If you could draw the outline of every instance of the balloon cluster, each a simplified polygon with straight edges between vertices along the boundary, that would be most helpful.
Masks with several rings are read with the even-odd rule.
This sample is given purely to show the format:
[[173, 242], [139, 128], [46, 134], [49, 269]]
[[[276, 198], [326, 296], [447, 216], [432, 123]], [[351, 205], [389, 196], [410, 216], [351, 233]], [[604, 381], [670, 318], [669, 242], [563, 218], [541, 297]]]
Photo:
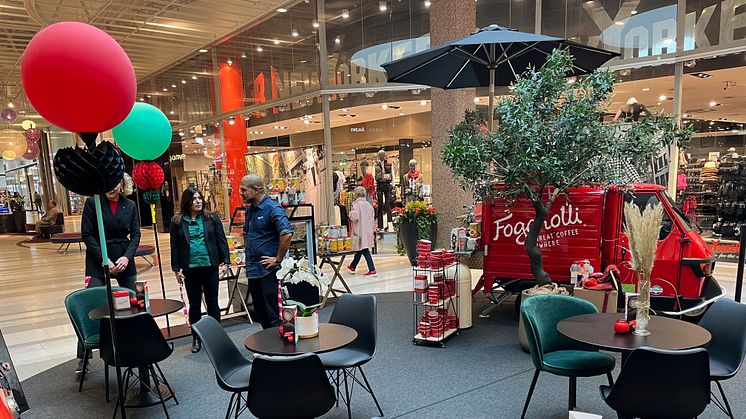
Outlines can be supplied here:
[[[167, 117], [158, 108], [142, 103], [135, 103], [137, 89], [134, 68], [123, 48], [107, 33], [93, 26], [78, 22], [61, 22], [46, 27], [37, 33], [29, 43], [23, 55], [21, 66], [22, 83], [28, 99], [41, 116], [54, 125], [79, 134], [87, 148], [68, 148], [58, 151], [54, 159], [54, 167], [57, 178], [67, 189], [82, 195], [102, 194], [114, 188], [123, 179], [124, 163], [118, 148], [108, 142], [95, 143], [98, 133], [112, 129], [115, 140], [121, 150], [135, 159], [150, 160], [157, 158], [167, 150], [171, 139], [171, 127]], [[38, 141], [42, 134], [30, 124], [24, 133], [29, 140]], [[26, 155], [38, 155], [38, 145], [28, 147], [24, 144]], [[80, 45], [86, 45], [85, 51], [80, 49]]]

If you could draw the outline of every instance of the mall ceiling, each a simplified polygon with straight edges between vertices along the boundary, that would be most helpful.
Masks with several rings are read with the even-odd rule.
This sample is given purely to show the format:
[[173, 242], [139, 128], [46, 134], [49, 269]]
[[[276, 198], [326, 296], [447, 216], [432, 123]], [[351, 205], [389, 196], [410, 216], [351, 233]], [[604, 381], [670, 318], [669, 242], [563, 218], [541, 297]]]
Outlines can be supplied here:
[[13, 100], [23, 106], [24, 100], [20, 83], [20, 62], [23, 51], [30, 40], [42, 28], [58, 21], [80, 21], [93, 24], [110, 34], [122, 45], [132, 61], [138, 80], [142, 80], [175, 62], [180, 61], [192, 55], [200, 48], [228, 37], [244, 27], [261, 19], [278, 8], [304, 0], [222, 0], [218, 2], [207, 0], [1, 0], [0, 5], [0, 41], [0, 96], [4, 101]]

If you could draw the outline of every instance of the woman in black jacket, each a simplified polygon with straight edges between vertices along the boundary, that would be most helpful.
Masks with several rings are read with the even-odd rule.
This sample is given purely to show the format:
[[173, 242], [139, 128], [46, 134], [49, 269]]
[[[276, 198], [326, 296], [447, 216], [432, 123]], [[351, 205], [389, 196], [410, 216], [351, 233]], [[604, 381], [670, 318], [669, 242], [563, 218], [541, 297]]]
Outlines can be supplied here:
[[[109, 271], [112, 278], [116, 278], [119, 285], [134, 290], [137, 273], [134, 261], [134, 257], [140, 242], [141, 233], [137, 208], [135, 202], [126, 198], [122, 193], [124, 184], [120, 183], [112, 190], [106, 193], [106, 200], [102, 199], [101, 205], [103, 224], [105, 230]], [[104, 285], [101, 249], [95, 207], [94, 198], [88, 198], [85, 203], [82, 216], [81, 235], [86, 246], [85, 275], [90, 277], [89, 287]]]
[[[180, 213], [172, 218], [170, 229], [171, 247], [171, 266], [178, 282], [185, 285], [189, 302], [189, 320], [191, 325], [200, 320], [203, 291], [208, 315], [220, 321], [220, 309], [218, 303], [218, 285], [219, 275], [224, 276], [227, 272], [230, 256], [226, 237], [219, 216], [203, 209], [203, 195], [193, 186], [183, 192], [180, 202]], [[196, 354], [201, 348], [201, 343], [193, 332], [193, 341], [192, 352]]]

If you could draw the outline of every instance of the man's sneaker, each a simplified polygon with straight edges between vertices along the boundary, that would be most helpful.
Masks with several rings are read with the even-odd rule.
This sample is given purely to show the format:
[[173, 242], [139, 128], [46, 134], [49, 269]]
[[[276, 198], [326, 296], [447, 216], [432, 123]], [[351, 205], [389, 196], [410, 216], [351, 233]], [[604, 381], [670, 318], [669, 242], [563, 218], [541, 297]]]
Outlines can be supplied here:
[[356, 269], [351, 266], [347, 265], [349, 266], [346, 267], [349, 272], [353, 274], [355, 274]]
[[375, 271], [370, 271], [363, 275], [366, 277], [377, 277], [377, 272]]

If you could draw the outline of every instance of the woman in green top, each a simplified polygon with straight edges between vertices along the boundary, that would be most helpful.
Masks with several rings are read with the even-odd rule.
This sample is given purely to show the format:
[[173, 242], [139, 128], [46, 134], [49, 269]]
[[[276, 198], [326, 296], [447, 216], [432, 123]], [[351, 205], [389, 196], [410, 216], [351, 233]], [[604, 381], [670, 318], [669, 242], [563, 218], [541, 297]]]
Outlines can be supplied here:
[[[173, 217], [170, 228], [171, 248], [171, 266], [178, 282], [185, 285], [189, 302], [189, 320], [191, 325], [200, 320], [202, 298], [203, 292], [208, 315], [220, 321], [220, 309], [218, 303], [218, 286], [219, 276], [225, 276], [230, 259], [230, 253], [220, 217], [203, 208], [203, 195], [193, 186], [183, 192], [180, 202], [180, 213]], [[201, 343], [193, 332], [192, 353], [198, 352], [201, 348]]]

